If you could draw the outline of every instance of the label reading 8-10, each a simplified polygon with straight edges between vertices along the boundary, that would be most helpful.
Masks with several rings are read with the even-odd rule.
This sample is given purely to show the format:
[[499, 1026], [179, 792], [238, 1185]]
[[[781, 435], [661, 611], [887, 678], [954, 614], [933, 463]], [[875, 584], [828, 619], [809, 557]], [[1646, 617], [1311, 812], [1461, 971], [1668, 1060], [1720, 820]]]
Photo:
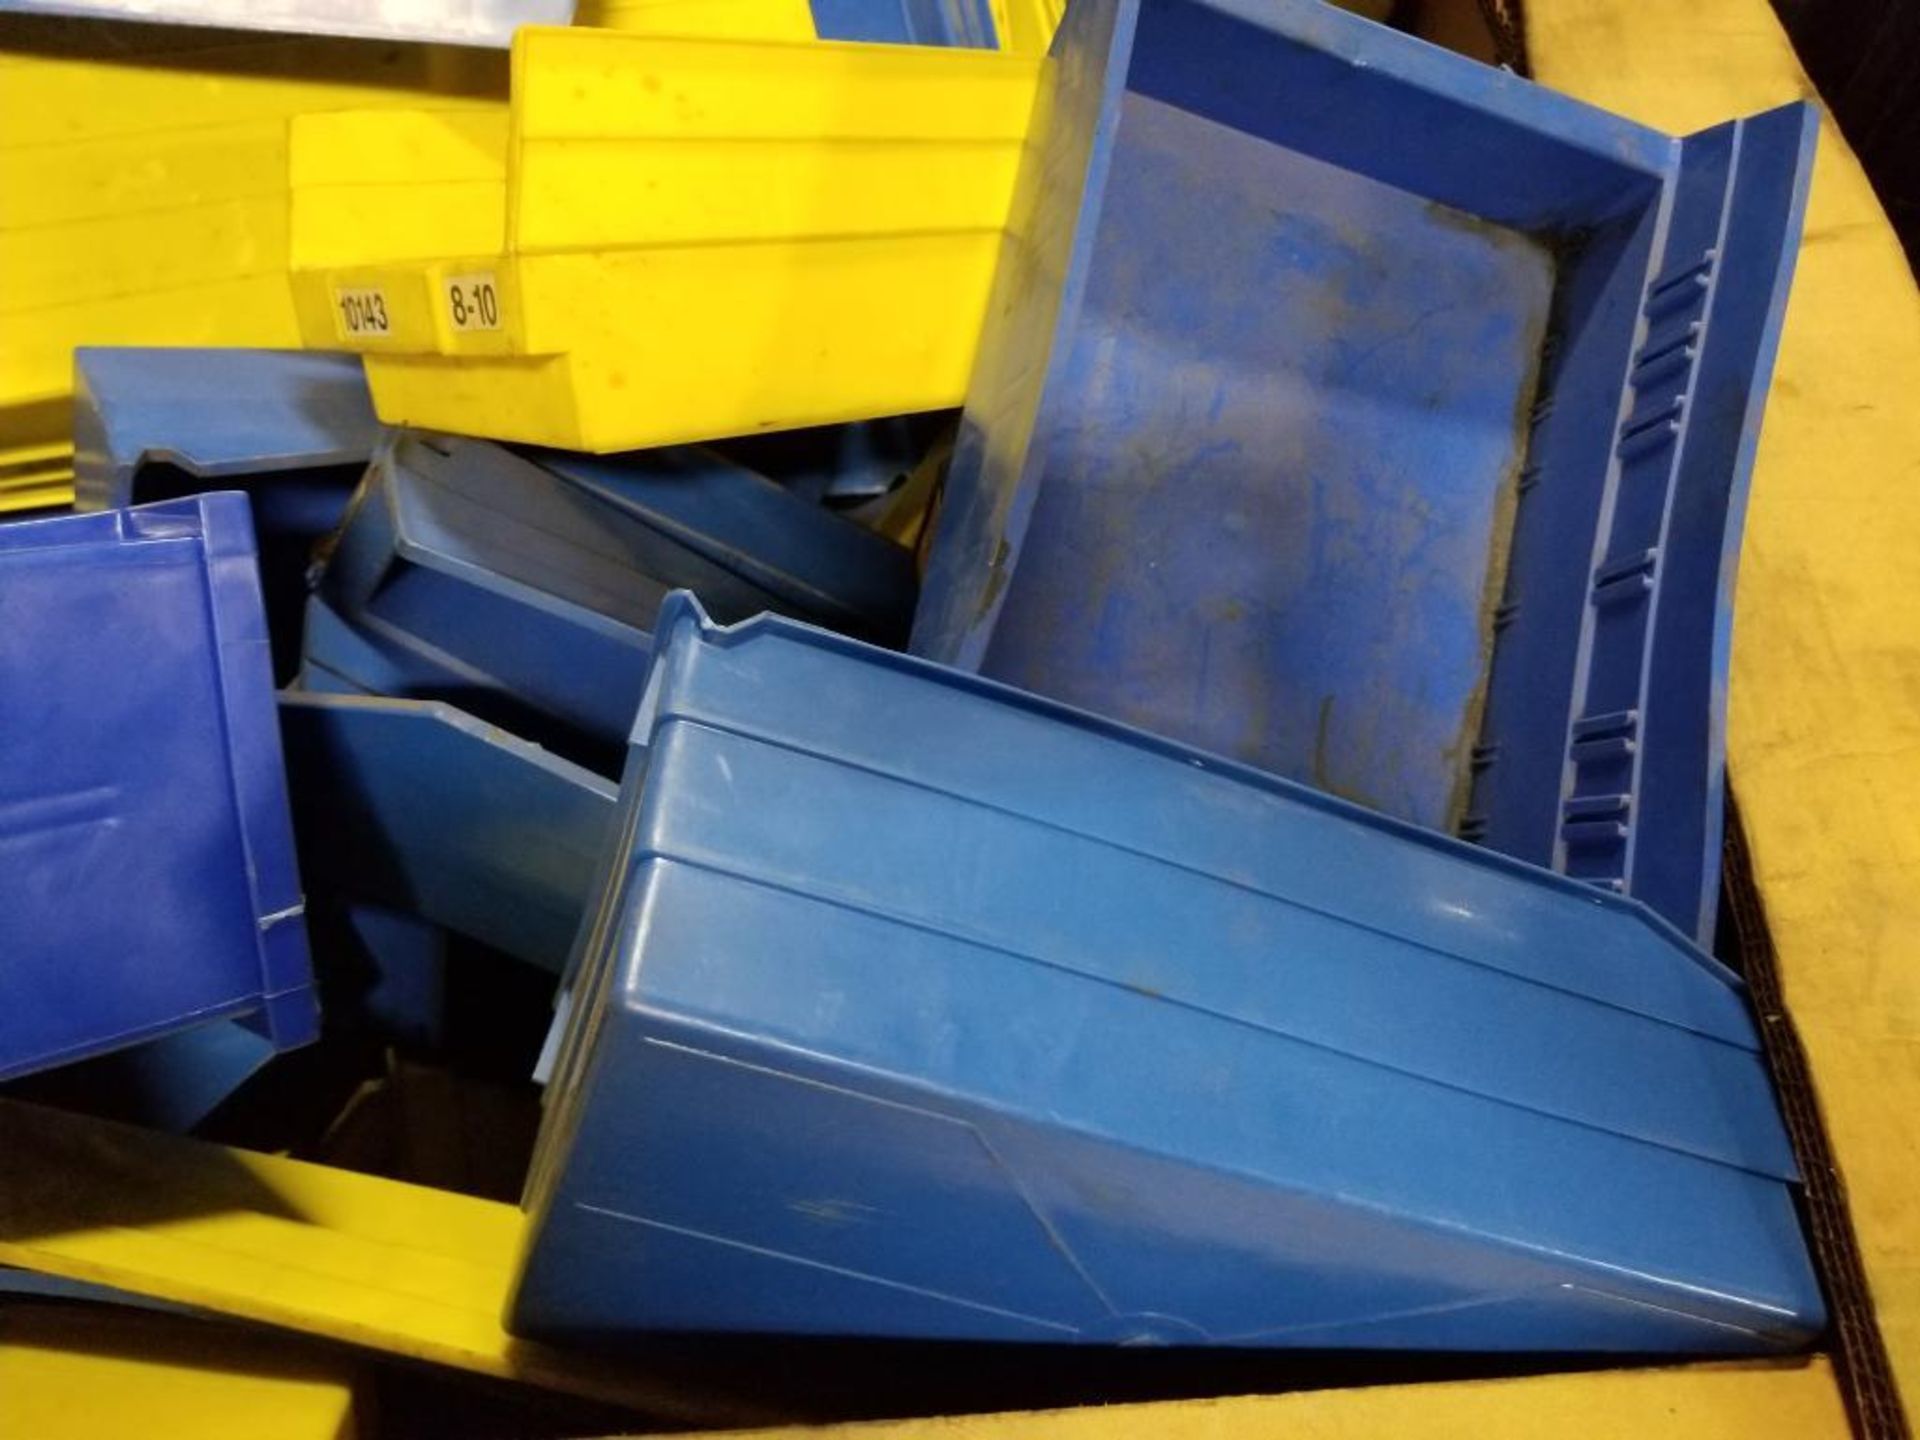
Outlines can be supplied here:
[[491, 272], [448, 277], [444, 283], [448, 317], [455, 331], [497, 331], [501, 326], [496, 280]]
[[357, 288], [335, 290], [336, 319], [342, 336], [348, 338], [370, 335], [386, 335], [391, 333], [391, 325], [383, 291], [377, 288]]

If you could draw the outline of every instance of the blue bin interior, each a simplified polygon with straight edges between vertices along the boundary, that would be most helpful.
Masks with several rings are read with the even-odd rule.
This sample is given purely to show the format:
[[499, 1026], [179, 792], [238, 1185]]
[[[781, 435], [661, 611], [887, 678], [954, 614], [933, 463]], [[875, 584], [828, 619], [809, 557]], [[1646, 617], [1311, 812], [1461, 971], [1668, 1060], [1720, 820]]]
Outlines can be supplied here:
[[[1056, 44], [914, 634], [914, 649], [1576, 875], [1614, 879], [1626, 868], [1617, 848], [1584, 867], [1561, 833], [1562, 776], [1577, 685], [1592, 567], [1607, 563], [1615, 443], [1634, 361], [1666, 343], [1657, 315], [1642, 332], [1643, 299], [1669, 255], [1712, 253], [1736, 125], [1682, 142], [1317, 4], [1178, 0], [1075, 0]], [[1708, 695], [1733, 463], [1697, 487], [1704, 607], [1687, 648], [1699, 661], [1698, 703], [1675, 704], [1699, 733], [1694, 772], [1717, 766], [1718, 719]], [[1759, 277], [1766, 312], [1797, 172], [1789, 162], [1767, 191], [1775, 266]], [[1663, 912], [1694, 932], [1706, 836], [1695, 822], [1687, 842], [1692, 890]], [[1797, 157], [1807, 120], [1791, 106], [1773, 126]], [[1686, 235], [1689, 176], [1702, 193], [1698, 236]], [[1594, 776], [1595, 794], [1629, 794], [1633, 776]], [[1618, 647], [1636, 677], [1645, 646]], [[1676, 308], [1674, 338], [1699, 317]], [[1712, 806], [1686, 786], [1695, 817]], [[1663, 487], [1637, 490], [1659, 511]]]
[[727, 617], [742, 618], [766, 609], [807, 616], [829, 626], [897, 641], [904, 636], [916, 593], [912, 557], [904, 549], [733, 461], [706, 450], [675, 448], [604, 459], [541, 449], [518, 452], [480, 440], [399, 432], [372, 466], [334, 546], [304, 634], [306, 687], [440, 699], [582, 764], [614, 774], [640, 693], [653, 615], [671, 587], [689, 586]]

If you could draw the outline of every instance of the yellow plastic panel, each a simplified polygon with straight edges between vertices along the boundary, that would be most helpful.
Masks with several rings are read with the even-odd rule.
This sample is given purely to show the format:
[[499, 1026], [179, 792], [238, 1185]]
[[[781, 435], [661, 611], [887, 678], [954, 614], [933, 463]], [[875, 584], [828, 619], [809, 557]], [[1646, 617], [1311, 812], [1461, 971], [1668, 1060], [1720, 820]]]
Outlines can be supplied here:
[[[288, 125], [289, 249], [294, 299], [302, 340], [312, 348], [415, 348], [432, 345], [434, 332], [421, 276], [401, 282], [391, 303], [384, 296], [391, 282], [337, 271], [465, 253], [497, 254], [504, 247], [508, 112], [502, 104], [449, 111], [336, 111], [297, 116]], [[349, 328], [345, 299], [372, 286], [382, 288], [381, 307], [394, 306], [385, 329]]]
[[6, 420], [10, 409], [22, 407], [46, 419], [35, 433], [70, 454], [72, 350], [78, 344], [197, 346], [245, 345], [287, 349], [299, 343], [285, 270], [275, 268], [257, 275], [218, 280], [173, 290], [147, 291], [0, 319], [6, 342], [0, 345], [0, 429], [12, 434], [17, 428]]
[[496, 51], [316, 38], [237, 40], [227, 37], [143, 55], [142, 41], [187, 33], [111, 24], [72, 27], [82, 53], [52, 53], [11, 43], [9, 30], [0, 27], [0, 148], [73, 143], [111, 136], [142, 136], [286, 117], [304, 111], [422, 104], [497, 103], [506, 91], [505, 59]]
[[737, 141], [746, 138], [954, 140], [1023, 140], [1039, 64], [982, 50], [835, 42], [799, 45], [669, 38], [528, 26], [515, 37], [513, 99], [518, 142], [572, 138], [592, 141], [636, 138]]
[[851, 1425], [734, 1432], [728, 1440], [1136, 1440], [1524, 1440], [1576, 1437], [1580, 1440], [1843, 1440], [1850, 1432], [1826, 1363], [1816, 1360], [1804, 1366], [1722, 1365], [1322, 1391], [1274, 1397], [1248, 1397]]
[[123, 220], [129, 216], [283, 194], [286, 185], [278, 172], [286, 156], [280, 120], [259, 120], [180, 132], [158, 147], [150, 135], [117, 135], [74, 143], [0, 147], [0, 229], [8, 233], [87, 220]]
[[815, 38], [816, 32], [809, 0], [581, 0], [575, 15], [576, 25], [632, 31], [640, 33], [726, 38], [803, 41]]
[[73, 475], [71, 444], [64, 442], [31, 443], [8, 446], [0, 436], [0, 515], [65, 505], [70, 501]]
[[778, 240], [950, 230], [998, 230], [1003, 226], [1037, 82], [1038, 63], [964, 49], [828, 43], [789, 45], [661, 39], [535, 28], [516, 37], [508, 245], [518, 254], [698, 241]]
[[508, 118], [505, 106], [455, 111], [345, 111], [297, 116], [289, 124], [287, 161], [292, 213], [291, 260], [296, 269], [429, 258], [458, 253], [498, 251], [503, 245]]
[[350, 1440], [355, 1433], [350, 1376], [281, 1340], [180, 1317], [105, 1307], [16, 1302], [0, 1308], [0, 1435], [29, 1440], [100, 1440], [111, 1435], [156, 1440]]
[[[1730, 773], [1743, 810], [1788, 1001], [1810, 1057], [1820, 1104], [1847, 1190], [1874, 1301], [1910, 1418], [1920, 1414], [1920, 1022], [1920, 567], [1920, 290], [1864, 174], [1836, 127], [1823, 123], [1803, 239], [1752, 480], [1735, 617], [1729, 727]], [[1629, 0], [1527, 0], [1535, 68], [1544, 82], [1656, 126], [1682, 134], [1810, 92], [1787, 40], [1765, 0], [1701, 0], [1654, 15]]]
[[[498, 1325], [522, 1234], [522, 1217], [515, 1207], [273, 1157], [261, 1156], [0, 1099], [0, 1261], [423, 1359], [636, 1405], [658, 1416], [723, 1427], [769, 1422], [753, 1405], [635, 1361], [615, 1365], [510, 1338]], [[874, 1440], [1137, 1436], [1211, 1440], [1279, 1434], [1328, 1440], [1379, 1436], [1506, 1440], [1565, 1434], [1605, 1440], [1844, 1439], [1846, 1420], [1824, 1361], [1806, 1363], [1705, 1366], [1170, 1404], [771, 1433], [795, 1436], [871, 1436]]]
[[1000, 48], [1011, 53], [1040, 56], [1047, 52], [1064, 14], [1064, 0], [994, 0], [992, 11]]
[[[285, 275], [288, 209], [283, 192], [242, 200], [224, 200], [172, 209], [0, 232], [0, 273], [9, 281], [0, 291], [0, 317], [50, 315], [68, 307], [265, 274]], [[242, 316], [226, 323], [247, 323]]]
[[[692, 145], [663, 139], [594, 145], [568, 141], [526, 144], [519, 180], [522, 252], [757, 240], [787, 241], [830, 236], [864, 236], [962, 230], [999, 231], [1010, 203], [1020, 144], [1016, 138], [1000, 142], [849, 141], [840, 143], [744, 141]], [[724, 163], [716, 163], [715, 145], [725, 146]]]
[[767, 1410], [637, 1362], [616, 1364], [513, 1339], [500, 1324], [524, 1226], [515, 1206], [279, 1158], [259, 1155], [0, 1099], [0, 1262], [89, 1282], [402, 1355], [638, 1407], [659, 1418], [719, 1425], [769, 1422]]
[[[954, 406], [963, 398], [999, 243], [995, 231], [924, 236], [528, 256], [513, 266], [467, 273], [501, 277], [503, 323], [523, 329], [526, 349], [554, 361], [392, 355], [367, 348], [367, 376], [377, 411], [387, 421], [602, 452]], [[500, 341], [499, 334], [448, 334], [444, 284], [436, 291], [445, 341], [465, 350]]]
[[575, 395], [573, 358], [565, 355], [456, 360], [434, 355], [366, 354], [366, 369], [377, 413], [390, 424], [457, 431], [478, 415], [490, 416], [487, 433], [500, 439], [578, 450], [592, 449], [582, 428], [582, 408]]
[[297, 115], [290, 122], [289, 180], [295, 187], [336, 185], [407, 186], [424, 179], [449, 181], [504, 180], [508, 111], [504, 104], [445, 109], [400, 109], [344, 110]]

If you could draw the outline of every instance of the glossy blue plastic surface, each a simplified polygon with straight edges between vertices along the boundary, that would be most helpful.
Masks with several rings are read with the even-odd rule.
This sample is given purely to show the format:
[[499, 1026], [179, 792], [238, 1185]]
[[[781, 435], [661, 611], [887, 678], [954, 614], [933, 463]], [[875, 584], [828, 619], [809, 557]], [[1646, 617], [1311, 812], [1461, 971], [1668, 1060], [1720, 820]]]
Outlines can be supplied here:
[[97, 1054], [195, 1024], [239, 1016], [282, 1049], [313, 1038], [317, 1023], [246, 496], [221, 493], [94, 515], [67, 516], [0, 527], [0, 840], [8, 853], [0, 871], [0, 1078]]
[[982, 0], [810, 0], [816, 31], [821, 39], [993, 49], [998, 44], [990, 6]]
[[1106, 1342], [1131, 1340], [1285, 1346], [1745, 1351], [1805, 1344], [1823, 1318], [1792, 1202], [1793, 1164], [1738, 981], [1641, 906], [1254, 771], [1003, 687], [772, 617], [718, 630], [684, 597], [664, 609], [601, 895], [580, 940], [578, 983], [528, 1186], [530, 1243], [509, 1318], [519, 1333], [600, 1342], [662, 1329]]
[[561, 970], [591, 894], [600, 852], [613, 820], [617, 789], [612, 783], [442, 703], [291, 691], [280, 696], [281, 718], [296, 825], [315, 892], [350, 896], [416, 915], [551, 971]]
[[1721, 711], [1731, 582], [1748, 468], [1797, 235], [1815, 128], [1803, 104], [1678, 141], [1311, 0], [1076, 0], [1054, 44], [938, 525], [912, 648], [1642, 898], [1699, 940], [1710, 938], [1717, 889]]
[[402, 433], [371, 467], [324, 573], [321, 591], [333, 614], [310, 617], [304, 643], [310, 689], [350, 688], [413, 698], [437, 698], [586, 763], [616, 765], [644, 680], [653, 616], [672, 587], [688, 586], [729, 619], [775, 609], [884, 638], [903, 638], [915, 595], [912, 562], [907, 552], [744, 469], [697, 450], [666, 450], [609, 460], [557, 452], [518, 453], [484, 441]]

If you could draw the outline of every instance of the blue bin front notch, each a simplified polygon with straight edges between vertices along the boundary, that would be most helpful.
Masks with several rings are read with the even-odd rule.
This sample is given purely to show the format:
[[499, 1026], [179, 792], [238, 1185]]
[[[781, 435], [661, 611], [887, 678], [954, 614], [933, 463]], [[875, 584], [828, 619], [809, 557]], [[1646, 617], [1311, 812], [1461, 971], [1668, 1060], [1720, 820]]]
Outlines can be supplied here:
[[314, 1038], [317, 1022], [246, 496], [222, 493], [125, 510], [0, 526], [0, 847], [0, 913], [7, 921], [0, 1010], [0, 1078], [97, 1054], [195, 1024], [237, 1016], [282, 1049]]
[[665, 610], [599, 897], [582, 929], [571, 1009], [528, 1186], [530, 1244], [509, 1315], [516, 1332], [599, 1344], [667, 1329], [945, 1338], [1455, 1349], [1757, 1351], [1803, 1345], [1821, 1326], [1821, 1303], [1794, 1214], [1791, 1158], [1737, 980], [1640, 906], [1255, 772], [1005, 688], [769, 617], [719, 631], [683, 600]]
[[[353, 483], [375, 448], [380, 429], [357, 357], [248, 349], [82, 347], [75, 351], [75, 507], [84, 511], [124, 507], [177, 495], [152, 493], [155, 486], [180, 483], [177, 477], [142, 487], [142, 470], [169, 465], [203, 489], [243, 488], [244, 482], [270, 476], [295, 488], [283, 497], [269, 483], [253, 499], [263, 525], [283, 517], [286, 524], [321, 533], [336, 525]], [[298, 493], [303, 476], [341, 469], [354, 473], [344, 487], [330, 476], [322, 487], [331, 500]]]
[[74, 356], [75, 509], [85, 512], [119, 508], [219, 490], [245, 490], [252, 503], [262, 590], [278, 680], [288, 681], [299, 668], [301, 611], [315, 546], [337, 527], [381, 434], [358, 357], [264, 350], [82, 347]]
[[[1079, 0], [1064, 22], [1039, 102], [915, 625], [912, 649], [1310, 783], [1392, 814], [1646, 897], [1698, 939], [1709, 935], [1718, 853], [1701, 839], [1718, 797], [1717, 680], [1742, 487], [1798, 223], [1812, 120], [1801, 106], [1682, 142], [1307, 0]], [[1679, 466], [1667, 485], [1621, 474], [1614, 454], [1633, 384], [1675, 376], [1652, 328], [1701, 254], [1687, 235], [1741, 234], [1718, 251], [1713, 305], [1682, 356], [1681, 383], [1712, 372], [1727, 402], [1677, 411]], [[1633, 644], [1588, 646], [1597, 590], [1647, 551], [1648, 612], [1662, 611], [1652, 667], [1632, 710], [1631, 775], [1579, 776], [1593, 691], [1617, 688], [1579, 669]], [[1656, 534], [1635, 551], [1603, 548], [1606, 526], [1651, 495]], [[1731, 134], [1741, 181], [1714, 192], [1698, 173]], [[1702, 623], [1696, 594], [1719, 598], [1723, 613]], [[1622, 843], [1592, 844], [1616, 823]]]

